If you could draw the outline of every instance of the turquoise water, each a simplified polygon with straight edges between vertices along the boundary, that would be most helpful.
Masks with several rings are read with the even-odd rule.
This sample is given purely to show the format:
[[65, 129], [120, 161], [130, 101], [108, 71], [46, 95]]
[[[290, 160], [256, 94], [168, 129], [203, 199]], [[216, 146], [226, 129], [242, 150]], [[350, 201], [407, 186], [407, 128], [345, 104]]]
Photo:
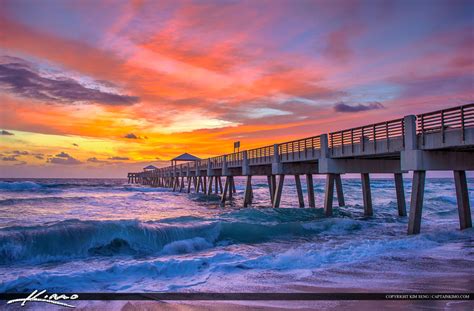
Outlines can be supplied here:
[[[236, 179], [237, 191], [234, 202], [222, 208], [218, 197], [172, 192], [166, 189], [129, 185], [123, 180], [88, 179], [76, 180], [59, 179], [0, 181], [0, 292], [30, 292], [36, 289], [46, 289], [50, 292], [133, 291], [217, 291], [227, 292], [287, 291], [336, 289], [340, 291], [474, 291], [474, 229], [459, 231], [454, 184], [451, 179], [427, 179], [421, 235], [407, 237], [407, 217], [398, 217], [393, 180], [372, 179], [374, 217], [364, 217], [363, 212], [360, 179], [343, 179], [346, 207], [334, 207], [334, 217], [326, 218], [321, 208], [324, 191], [324, 180], [315, 179], [317, 208], [298, 208], [294, 181], [290, 178], [285, 181], [281, 208], [270, 209], [266, 179], [254, 179], [254, 203], [252, 208], [242, 208], [243, 179]], [[409, 199], [410, 184], [408, 179], [404, 182]], [[471, 206], [474, 193], [470, 190]]]

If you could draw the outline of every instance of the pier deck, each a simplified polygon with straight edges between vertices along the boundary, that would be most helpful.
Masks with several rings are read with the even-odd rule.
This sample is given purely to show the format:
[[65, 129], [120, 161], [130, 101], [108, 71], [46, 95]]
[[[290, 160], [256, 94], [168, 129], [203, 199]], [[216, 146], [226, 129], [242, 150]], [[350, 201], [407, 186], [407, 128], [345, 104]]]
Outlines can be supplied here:
[[[341, 177], [345, 173], [361, 173], [364, 209], [365, 216], [372, 216], [373, 212], [370, 188], [370, 174], [389, 173], [394, 174], [399, 216], [407, 216], [402, 173], [413, 171], [413, 178], [409, 216], [408, 234], [416, 234], [420, 232], [426, 171], [452, 170], [454, 175], [460, 223], [460, 229], [471, 228], [472, 224], [466, 176], [466, 171], [474, 170], [474, 103], [465, 105], [416, 115], [409, 115], [402, 118], [281, 143], [219, 156], [144, 172], [128, 173], [128, 183], [137, 183], [159, 187], [170, 187], [173, 191], [200, 192], [209, 195], [213, 193], [221, 195], [221, 204], [225, 205], [226, 201], [231, 200], [235, 191], [234, 176], [247, 176], [244, 197], [244, 208], [252, 204], [252, 176], [267, 176], [272, 207], [279, 207], [285, 175], [294, 175], [298, 198], [299, 206], [304, 207], [304, 200], [301, 186], [300, 175], [305, 175], [308, 187], [308, 205], [315, 208], [315, 201], [313, 185], [313, 174], [326, 174], [326, 188], [324, 202], [326, 216], [332, 216], [333, 199], [335, 186], [339, 206], [345, 206]], [[221, 177], [225, 177], [224, 187]]]

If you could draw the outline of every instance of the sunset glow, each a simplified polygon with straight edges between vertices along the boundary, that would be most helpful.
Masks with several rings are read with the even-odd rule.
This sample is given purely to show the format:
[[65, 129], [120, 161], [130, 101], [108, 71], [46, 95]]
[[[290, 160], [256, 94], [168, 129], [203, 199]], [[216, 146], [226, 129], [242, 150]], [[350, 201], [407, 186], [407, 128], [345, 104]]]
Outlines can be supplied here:
[[111, 1], [1, 1], [0, 3], [0, 177], [124, 177], [127, 172], [147, 164], [164, 165], [171, 158], [187, 151], [201, 158], [232, 151], [233, 141], [240, 140], [242, 149], [246, 149], [370, 123], [472, 102], [474, 85], [474, 5], [471, 1]]

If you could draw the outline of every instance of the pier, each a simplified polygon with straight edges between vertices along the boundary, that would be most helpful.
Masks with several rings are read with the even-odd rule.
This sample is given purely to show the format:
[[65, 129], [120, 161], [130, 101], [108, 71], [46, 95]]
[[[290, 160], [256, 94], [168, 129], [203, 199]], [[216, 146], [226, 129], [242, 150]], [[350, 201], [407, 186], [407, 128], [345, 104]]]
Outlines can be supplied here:
[[244, 207], [251, 206], [253, 198], [252, 176], [266, 176], [271, 200], [270, 205], [275, 208], [279, 208], [285, 178], [292, 176], [295, 180], [299, 206], [305, 207], [300, 175], [305, 175], [307, 184], [307, 203], [310, 208], [315, 208], [315, 197], [313, 183], [313, 174], [323, 174], [326, 178], [324, 201], [324, 210], [327, 217], [333, 216], [334, 194], [339, 206], [345, 205], [341, 175], [348, 173], [361, 174], [364, 214], [372, 217], [373, 211], [370, 178], [371, 174], [392, 174], [395, 181], [397, 202], [397, 213], [401, 218], [407, 215], [402, 173], [413, 172], [412, 190], [409, 208], [408, 234], [416, 234], [420, 232], [426, 171], [453, 171], [460, 225], [460, 230], [472, 227], [471, 215], [466, 175], [466, 171], [474, 170], [474, 103], [465, 105], [416, 115], [409, 115], [401, 118], [296, 140], [218, 156], [206, 159], [195, 159], [182, 165], [174, 162], [172, 166], [128, 174], [128, 182], [159, 187], [168, 187], [174, 191], [202, 193], [206, 195], [220, 194], [222, 207], [236, 195], [234, 177], [242, 176], [246, 179], [243, 204]]

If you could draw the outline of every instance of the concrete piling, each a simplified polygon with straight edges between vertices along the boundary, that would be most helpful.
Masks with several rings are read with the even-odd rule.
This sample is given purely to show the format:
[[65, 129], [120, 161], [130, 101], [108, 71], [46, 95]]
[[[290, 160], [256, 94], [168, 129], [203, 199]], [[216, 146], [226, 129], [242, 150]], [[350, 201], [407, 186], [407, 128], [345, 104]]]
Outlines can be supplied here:
[[472, 221], [471, 217], [470, 204], [468, 194], [467, 182], [466, 175], [465, 171], [459, 170], [454, 170], [454, 176], [456, 192], [458, 210], [460, 226], [461, 230], [472, 227]]
[[272, 176], [270, 175], [267, 176], [267, 181], [269, 190], [269, 194], [271, 203], [273, 205], [274, 190], [272, 182]]
[[251, 175], [247, 175], [246, 178], [246, 182], [244, 196], [244, 207], [248, 207], [249, 204], [250, 206], [252, 199], [252, 186], [251, 181], [252, 177]]
[[332, 216], [333, 214], [333, 204], [334, 186], [335, 178], [334, 174], [330, 173], [326, 175], [325, 196], [324, 207], [325, 215], [328, 216]]
[[222, 180], [220, 176], [219, 175], [218, 180], [220, 193], [224, 193], [223, 192]]
[[278, 182], [276, 186], [273, 202], [273, 208], [279, 208], [281, 199], [282, 191], [283, 188], [285, 175], [284, 174], [280, 174], [278, 180]]
[[345, 206], [345, 202], [344, 198], [343, 189], [342, 185], [341, 174], [335, 174], [335, 182], [337, 195], [339, 208]]
[[306, 174], [307, 190], [308, 199], [308, 203], [309, 207], [314, 208], [315, 206], [315, 198], [314, 191], [313, 178], [312, 174]]
[[405, 216], [407, 215], [406, 210], [406, 205], [404, 189], [403, 182], [403, 175], [400, 173], [395, 173], [394, 175], [397, 199], [398, 213], [399, 216]]
[[415, 171], [413, 174], [412, 189], [410, 206], [409, 219], [408, 230], [408, 234], [416, 234], [420, 233], [421, 220], [423, 203], [425, 181], [426, 171]]
[[298, 199], [299, 205], [300, 208], [304, 207], [304, 201], [302, 188], [301, 184], [300, 175], [294, 175], [295, 179], [295, 184], [296, 186]]
[[[226, 180], [228, 180], [228, 194], [229, 200], [230, 202], [233, 198], [234, 188], [234, 180], [233, 176], [228, 176], [227, 175]], [[227, 181], [226, 182], [227, 184]]]
[[370, 178], [368, 173], [362, 173], [361, 175], [362, 185], [362, 189], [364, 208], [364, 215], [367, 216], [373, 216], [372, 198], [371, 195]]
[[229, 192], [230, 184], [229, 186], [230, 180], [229, 176], [226, 176], [225, 180], [225, 184], [221, 198], [221, 206], [224, 206], [227, 199], [227, 193]]
[[211, 195], [212, 193], [213, 177], [214, 176], [209, 176], [208, 179], [208, 188], [206, 188], [206, 191], [207, 195]]

